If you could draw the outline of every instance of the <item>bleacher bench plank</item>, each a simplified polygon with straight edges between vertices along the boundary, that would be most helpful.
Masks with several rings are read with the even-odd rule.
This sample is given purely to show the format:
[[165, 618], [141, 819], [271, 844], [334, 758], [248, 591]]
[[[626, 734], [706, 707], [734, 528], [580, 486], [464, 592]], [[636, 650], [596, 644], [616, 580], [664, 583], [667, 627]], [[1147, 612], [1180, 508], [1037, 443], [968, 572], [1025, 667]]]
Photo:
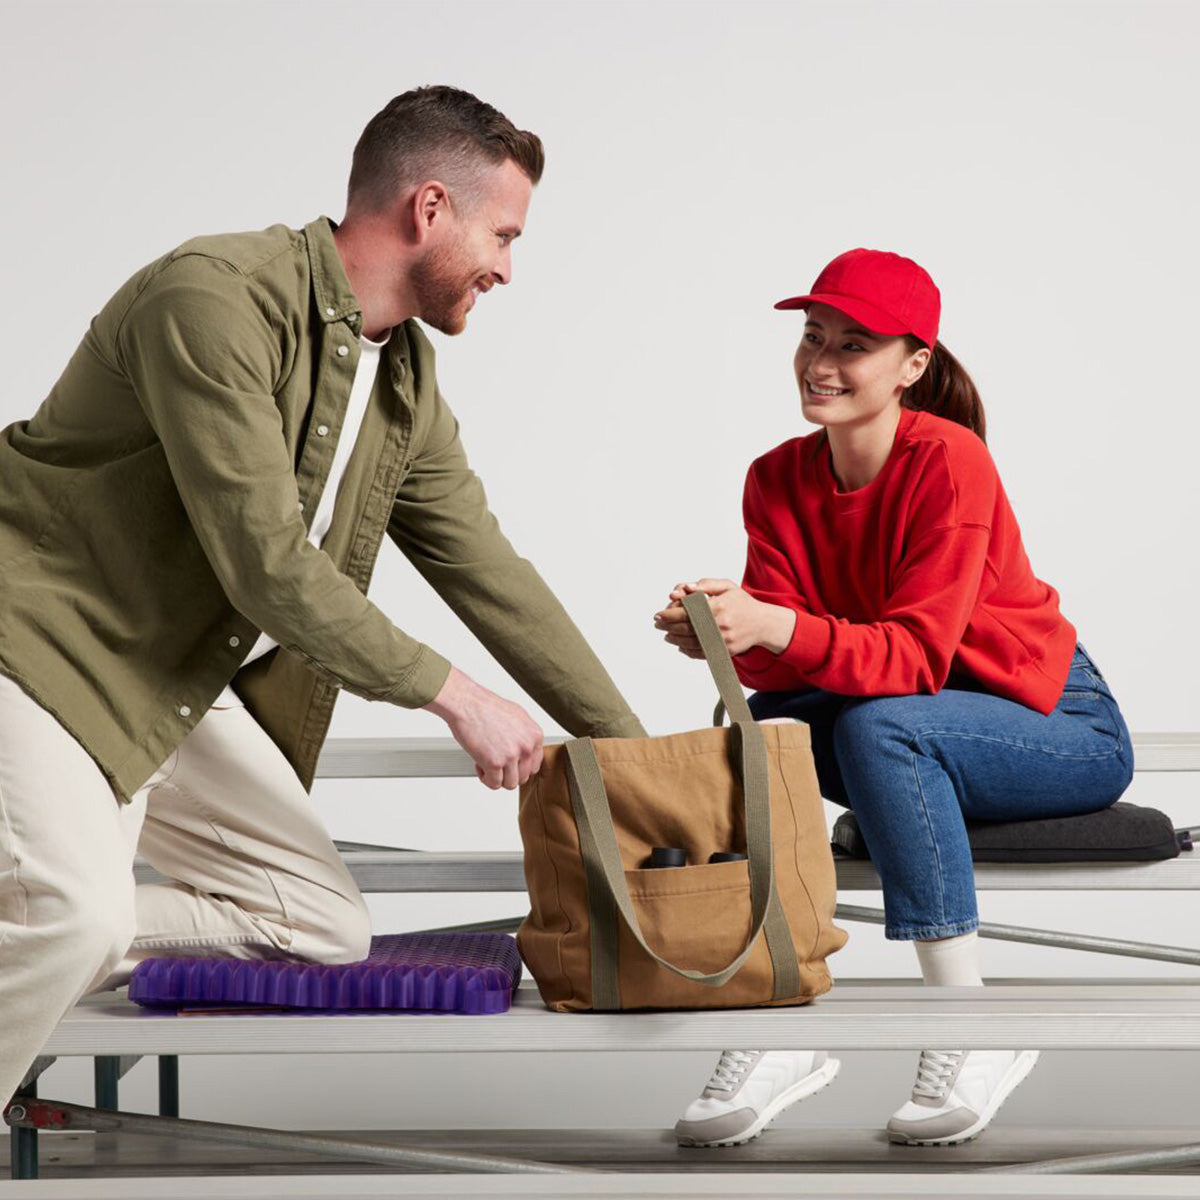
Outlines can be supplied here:
[[812, 1005], [798, 1007], [651, 1013], [555, 1014], [544, 1008], [533, 985], [523, 983], [511, 1011], [501, 1015], [460, 1017], [443, 1014], [236, 1014], [180, 1016], [139, 1009], [114, 992], [86, 998], [65, 1016], [42, 1052], [51, 1055], [486, 1052], [717, 1050], [734, 1044], [777, 1048], [920, 1049], [933, 1043], [987, 1048], [1146, 1049], [1200, 1049], [1200, 984], [1119, 983], [941, 988], [847, 980]]
[[[281, 1195], [297, 1200], [373, 1200], [377, 1197], [441, 1197], [458, 1200], [468, 1196], [482, 1200], [532, 1199], [538, 1197], [637, 1197], [648, 1200], [664, 1197], [803, 1197], [807, 1200], [840, 1200], [845, 1197], [868, 1197], [872, 1200], [899, 1200], [911, 1197], [984, 1197], [1008, 1200], [1160, 1200], [1164, 1198], [1194, 1198], [1195, 1178], [1141, 1175], [1110, 1178], [1095, 1175], [1041, 1176], [1033, 1186], [1028, 1176], [914, 1173], [889, 1175], [855, 1173], [837, 1174], [800, 1172], [783, 1175], [719, 1171], [711, 1175], [642, 1173], [559, 1176], [321, 1175], [313, 1174], [171, 1178], [170, 1195], [175, 1200], [274, 1200]], [[161, 1200], [163, 1180], [159, 1178], [88, 1179], [86, 1195], [93, 1200]], [[36, 1196], [45, 1200], [79, 1200], [79, 1179], [45, 1179], [27, 1190], [8, 1192], [0, 1183], [0, 1196]]]
[[[334, 738], [327, 741], [317, 766], [316, 778], [383, 778], [474, 777], [475, 764], [451, 737], [437, 738]], [[1136, 770], [1141, 771], [1200, 771], [1200, 733], [1152, 732], [1133, 734]], [[546, 738], [548, 743], [562, 742], [564, 737]]]
[[[370, 893], [463, 892], [525, 892], [525, 883], [520, 852], [438, 852], [355, 850], [343, 855], [361, 891]], [[1186, 853], [1175, 859], [1156, 863], [978, 864], [975, 883], [978, 890], [1064, 891], [1087, 890], [1200, 890], [1200, 853]], [[443, 778], [472, 777], [475, 772], [472, 760], [451, 737], [434, 738], [337, 738], [327, 741], [317, 768], [317, 778]], [[1150, 733], [1133, 734], [1137, 772], [1200, 771], [1200, 733]], [[839, 891], [876, 891], [881, 886], [871, 863], [839, 859], [837, 866]], [[139, 883], [163, 878], [141, 860], [134, 867]]]
[[[342, 855], [361, 891], [365, 893], [452, 893], [489, 892], [525, 893], [521, 852], [347, 851]], [[1031, 864], [977, 864], [975, 877], [977, 890], [1066, 890], [1200, 890], [1200, 852], [1186, 852], [1175, 859], [1154, 863]], [[880, 889], [879, 878], [870, 862], [839, 859], [836, 863], [839, 891], [872, 891]], [[164, 878], [141, 859], [134, 865], [137, 882], [151, 882]]]

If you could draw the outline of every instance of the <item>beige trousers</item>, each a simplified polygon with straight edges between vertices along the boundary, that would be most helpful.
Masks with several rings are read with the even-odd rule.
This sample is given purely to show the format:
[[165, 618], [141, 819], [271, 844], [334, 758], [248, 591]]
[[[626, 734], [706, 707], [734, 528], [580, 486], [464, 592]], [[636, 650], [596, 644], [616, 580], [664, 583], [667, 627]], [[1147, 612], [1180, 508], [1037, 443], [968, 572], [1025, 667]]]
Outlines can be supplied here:
[[[12, 680], [0, 674], [0, 1106], [9, 1099], [62, 1015], [85, 993], [123, 985], [138, 960], [156, 956], [222, 955], [248, 959], [283, 958], [333, 963], [365, 958], [371, 936], [366, 905], [289, 763], [247, 710], [239, 705], [211, 709], [127, 805], [119, 802], [104, 775], [74, 738]], [[169, 881], [135, 886], [131, 872], [138, 851]]]

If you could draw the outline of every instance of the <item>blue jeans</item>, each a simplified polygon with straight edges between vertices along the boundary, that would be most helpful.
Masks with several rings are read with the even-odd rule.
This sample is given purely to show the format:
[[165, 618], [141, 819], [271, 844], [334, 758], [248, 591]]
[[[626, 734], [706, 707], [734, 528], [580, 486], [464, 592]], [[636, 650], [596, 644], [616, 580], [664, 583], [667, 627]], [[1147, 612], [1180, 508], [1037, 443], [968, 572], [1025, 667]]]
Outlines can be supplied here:
[[881, 879], [885, 903], [885, 937], [900, 940], [944, 938], [972, 931], [979, 925], [972, 862], [964, 820], [1016, 820], [1084, 814], [1111, 806], [1130, 786], [1134, 753], [1128, 728], [1106, 681], [1082, 645], [1077, 644], [1061, 700], [1049, 715], [985, 691], [944, 688], [940, 693], [881, 697], [851, 697], [826, 691], [756, 693], [749, 698], [754, 718], [790, 717], [809, 724], [817, 776], [823, 797], [852, 810]]

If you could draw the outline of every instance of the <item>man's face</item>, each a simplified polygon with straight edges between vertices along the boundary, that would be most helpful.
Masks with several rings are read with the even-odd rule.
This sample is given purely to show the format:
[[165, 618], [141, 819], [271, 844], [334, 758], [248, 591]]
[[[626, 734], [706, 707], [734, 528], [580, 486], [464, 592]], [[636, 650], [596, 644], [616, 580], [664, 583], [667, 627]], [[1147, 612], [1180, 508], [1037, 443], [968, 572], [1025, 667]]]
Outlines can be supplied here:
[[498, 283], [506, 284], [512, 279], [511, 244], [523, 229], [532, 191], [531, 181], [510, 159], [483, 174], [476, 203], [452, 216], [430, 239], [425, 255], [412, 267], [411, 279], [418, 303], [418, 316], [428, 325], [452, 336], [465, 330], [467, 315], [478, 297]]

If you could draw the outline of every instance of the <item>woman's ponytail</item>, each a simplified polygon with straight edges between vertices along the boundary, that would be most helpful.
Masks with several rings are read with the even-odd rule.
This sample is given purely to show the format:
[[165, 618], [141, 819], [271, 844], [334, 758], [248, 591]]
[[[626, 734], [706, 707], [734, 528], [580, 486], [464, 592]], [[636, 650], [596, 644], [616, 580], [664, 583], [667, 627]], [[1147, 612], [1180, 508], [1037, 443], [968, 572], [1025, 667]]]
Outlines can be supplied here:
[[[983, 406], [978, 392], [968, 373], [939, 340], [934, 346], [930, 360], [922, 376], [904, 392], [901, 401], [903, 407], [928, 412], [960, 424], [970, 429], [986, 444], [986, 421]], [[910, 352], [916, 352], [926, 344], [912, 335], [906, 335], [906, 342]]]

